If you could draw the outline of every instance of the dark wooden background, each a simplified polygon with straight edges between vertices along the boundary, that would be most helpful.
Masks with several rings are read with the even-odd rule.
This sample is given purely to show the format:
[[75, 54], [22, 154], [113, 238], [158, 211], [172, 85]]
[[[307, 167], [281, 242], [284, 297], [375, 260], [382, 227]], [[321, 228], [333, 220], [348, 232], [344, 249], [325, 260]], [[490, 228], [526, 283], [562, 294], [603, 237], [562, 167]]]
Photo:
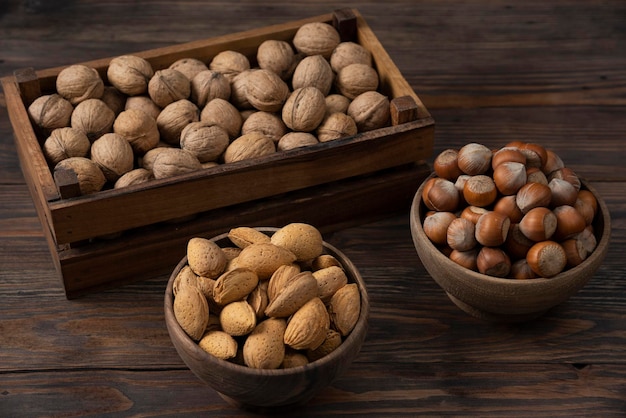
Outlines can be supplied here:
[[[414, 250], [408, 226], [408, 208], [398, 216], [328, 234], [325, 239], [343, 250], [354, 262], [368, 283], [372, 308], [369, 334], [359, 357], [349, 371], [296, 415], [307, 416], [350, 414], [357, 416], [573, 416], [626, 417], [626, 168], [626, 3], [622, 0], [538, 0], [524, 1], [478, 0], [470, 2], [442, 0], [343, 1], [151, 1], [3, 0], [0, 4], [0, 77], [24, 67], [47, 68], [215, 36], [327, 13], [342, 7], [357, 7], [436, 120], [436, 152], [472, 141], [495, 147], [515, 139], [538, 142], [558, 152], [569, 166], [589, 180], [605, 199], [612, 215], [612, 244], [604, 265], [581, 292], [537, 321], [513, 326], [487, 324], [466, 315], [452, 304], [424, 270]], [[166, 276], [68, 301], [64, 295], [18, 163], [4, 99], [0, 92], [0, 416], [22, 417], [127, 416], [233, 416], [248, 413], [230, 407], [191, 373], [176, 354], [165, 328], [162, 305]]]

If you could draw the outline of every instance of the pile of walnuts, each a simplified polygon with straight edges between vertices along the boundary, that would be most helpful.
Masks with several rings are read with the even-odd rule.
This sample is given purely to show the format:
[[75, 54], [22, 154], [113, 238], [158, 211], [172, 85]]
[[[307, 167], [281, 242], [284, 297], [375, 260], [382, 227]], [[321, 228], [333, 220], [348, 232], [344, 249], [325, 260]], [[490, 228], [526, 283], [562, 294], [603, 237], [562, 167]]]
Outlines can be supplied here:
[[90, 194], [109, 187], [117, 188], [213, 166], [262, 156], [272, 153], [342, 138], [390, 125], [389, 98], [378, 92], [379, 76], [373, 65], [371, 52], [356, 42], [342, 42], [336, 29], [328, 23], [314, 22], [301, 26], [290, 41], [268, 40], [259, 45], [255, 57], [250, 58], [234, 50], [223, 50], [207, 62], [194, 58], [181, 58], [166, 68], [156, 69], [144, 58], [134, 55], [117, 56], [110, 61], [104, 77], [95, 69], [79, 63], [62, 69], [56, 80], [56, 92], [40, 96], [27, 108], [31, 121], [44, 133], [43, 152], [53, 170], [70, 169], [77, 173], [81, 194]]

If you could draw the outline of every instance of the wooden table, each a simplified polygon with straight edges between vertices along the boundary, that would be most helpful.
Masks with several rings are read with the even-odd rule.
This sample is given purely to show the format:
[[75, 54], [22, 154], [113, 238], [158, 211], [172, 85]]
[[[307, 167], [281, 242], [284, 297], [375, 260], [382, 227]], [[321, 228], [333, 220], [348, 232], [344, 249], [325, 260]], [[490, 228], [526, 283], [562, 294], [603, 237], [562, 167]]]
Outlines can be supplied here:
[[[347, 414], [385, 416], [626, 416], [626, 211], [626, 4], [621, 0], [596, 1], [570, 0], [517, 2], [490, 0], [468, 2], [391, 0], [386, 2], [345, 1], [341, 6], [358, 8], [436, 120], [436, 152], [472, 141], [495, 147], [517, 139], [539, 142], [559, 153], [567, 164], [589, 180], [605, 199], [612, 215], [612, 246], [602, 267], [581, 292], [536, 321], [518, 325], [493, 325], [470, 317], [455, 307], [427, 274], [414, 250], [408, 225], [408, 207], [389, 218], [331, 233], [324, 237], [351, 258], [366, 279], [371, 297], [370, 331], [360, 355], [348, 372], [296, 414], [306, 416]], [[4, 100], [0, 97], [0, 416], [166, 416], [182, 415], [232, 416], [248, 414], [229, 406], [211, 389], [203, 385], [182, 363], [168, 337], [163, 315], [164, 276], [68, 301], [55, 274], [44, 236], [19, 166]], [[337, 7], [333, 2], [232, 1], [128, 2], [8, 0], [0, 4], [0, 76], [24, 67], [47, 68], [225, 34], [330, 12]]]

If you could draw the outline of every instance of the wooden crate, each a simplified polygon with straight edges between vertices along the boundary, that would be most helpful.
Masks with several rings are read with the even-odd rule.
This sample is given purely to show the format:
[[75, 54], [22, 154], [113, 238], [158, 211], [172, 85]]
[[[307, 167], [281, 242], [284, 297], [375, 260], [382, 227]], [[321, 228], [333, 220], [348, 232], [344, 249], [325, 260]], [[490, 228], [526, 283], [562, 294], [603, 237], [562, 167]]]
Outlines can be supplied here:
[[[432, 155], [434, 136], [434, 120], [402, 75], [361, 15], [355, 9], [342, 9], [329, 14], [189, 43], [134, 53], [148, 60], [155, 70], [165, 68], [178, 59], [192, 57], [208, 62], [221, 50], [237, 50], [253, 60], [258, 46], [267, 39], [291, 41], [297, 29], [305, 23], [318, 21], [334, 24], [344, 40], [355, 41], [369, 49], [380, 78], [379, 91], [391, 99], [392, 124], [388, 127], [358, 134], [351, 137], [275, 154], [257, 159], [227, 164], [167, 179], [162, 179], [121, 189], [104, 190], [91, 195], [75, 196], [76, 184], [60, 178], [55, 179], [41, 149], [42, 137], [38, 136], [28, 117], [27, 107], [39, 95], [54, 92], [57, 75], [64, 67], [40, 70], [24, 69], [1, 79], [22, 169], [51, 250], [54, 261], [68, 298], [72, 298], [89, 291], [168, 273], [184, 253], [186, 240], [193, 236], [212, 236], [239, 225], [277, 226], [296, 221], [309, 222], [326, 232], [407, 209], [416, 189], [430, 171], [423, 161]], [[81, 63], [97, 69], [105, 81], [109, 58]]]

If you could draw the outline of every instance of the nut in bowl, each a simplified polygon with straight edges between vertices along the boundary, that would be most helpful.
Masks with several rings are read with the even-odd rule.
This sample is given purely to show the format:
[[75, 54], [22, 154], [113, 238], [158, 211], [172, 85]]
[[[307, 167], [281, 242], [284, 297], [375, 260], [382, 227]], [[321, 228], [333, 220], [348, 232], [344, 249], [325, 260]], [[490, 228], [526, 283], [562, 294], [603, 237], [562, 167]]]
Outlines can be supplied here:
[[[223, 399], [237, 407], [259, 411], [270, 411], [301, 406], [311, 399], [345, 371], [358, 355], [367, 333], [369, 303], [365, 284], [357, 269], [343, 253], [323, 240], [315, 228], [306, 224], [290, 224], [280, 228], [261, 228], [239, 227], [209, 240], [201, 238], [190, 240], [186, 255], [171, 274], [166, 290], [164, 303], [166, 324], [173, 344], [181, 358], [196, 376], [218, 392]], [[294, 239], [292, 232], [297, 230], [303, 233]], [[284, 245], [277, 250], [271, 246]]]
[[426, 270], [457, 306], [474, 317], [493, 322], [521, 322], [536, 318], [565, 301], [584, 287], [600, 266], [608, 250], [611, 226], [608, 208], [594, 188], [565, 165], [557, 155], [537, 144], [514, 142], [494, 151], [473, 142], [458, 150], [446, 150], [435, 158], [434, 171], [423, 183], [414, 196], [410, 214], [410, 227], [415, 248]]

